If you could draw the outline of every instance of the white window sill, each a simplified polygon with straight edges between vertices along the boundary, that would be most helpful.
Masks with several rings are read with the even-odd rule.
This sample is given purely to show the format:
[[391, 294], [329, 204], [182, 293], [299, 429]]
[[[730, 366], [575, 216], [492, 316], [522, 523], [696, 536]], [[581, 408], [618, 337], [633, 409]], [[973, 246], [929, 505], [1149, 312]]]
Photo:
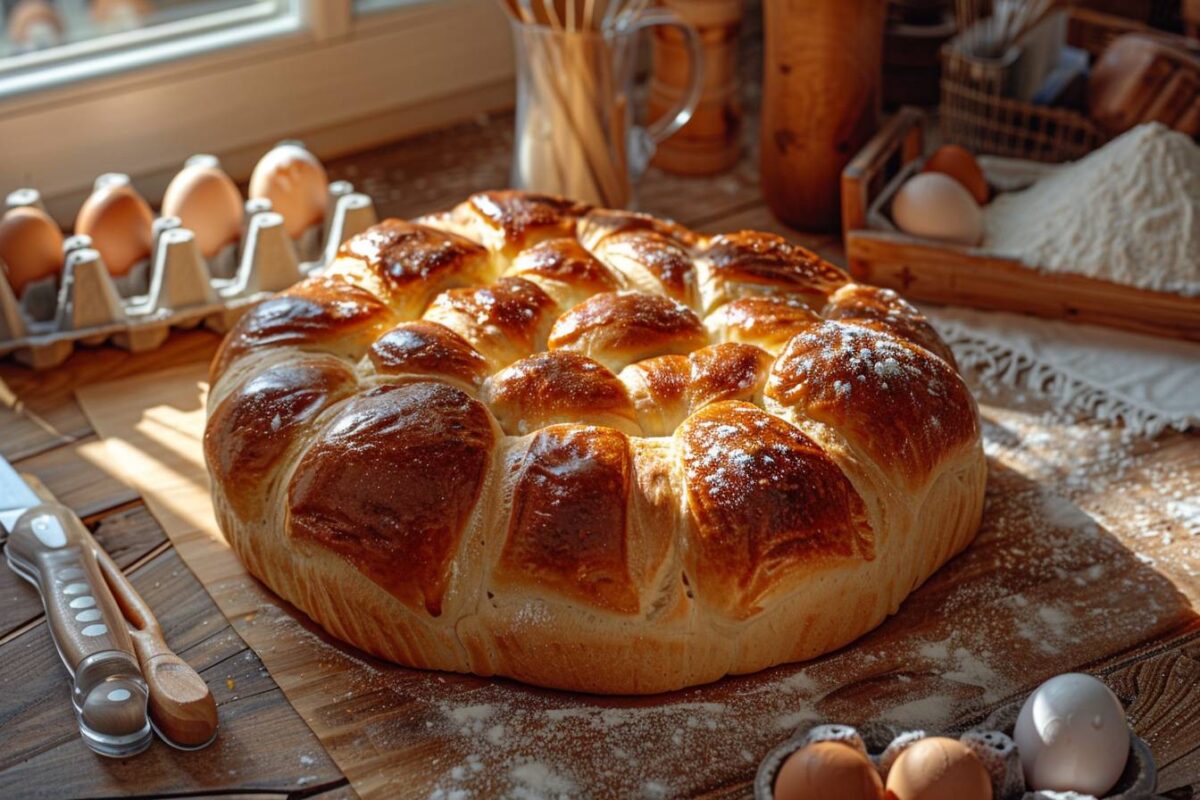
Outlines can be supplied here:
[[[323, 36], [285, 19], [264, 20], [256, 38], [247, 30], [244, 44], [221, 48], [205, 34], [163, 45], [179, 56], [167, 62], [117, 65], [113, 74], [81, 82], [66, 82], [63, 75], [31, 75], [24, 79], [42, 81], [49, 87], [0, 100], [0, 138], [6, 154], [0, 161], [0, 195], [23, 185], [39, 189], [60, 221], [69, 222], [96, 174], [126, 171], [151, 200], [191, 153], [216, 153], [236, 179], [246, 177], [257, 155], [281, 138], [298, 138], [316, 142], [318, 155], [330, 156], [459, 120], [506, 104], [512, 96], [512, 56], [507, 23], [494, 0], [438, 0], [371, 14]], [[229, 44], [230, 29], [213, 33]], [[151, 54], [131, 54], [126, 57], [150, 59]], [[0, 82], [21, 77], [0, 75]]]

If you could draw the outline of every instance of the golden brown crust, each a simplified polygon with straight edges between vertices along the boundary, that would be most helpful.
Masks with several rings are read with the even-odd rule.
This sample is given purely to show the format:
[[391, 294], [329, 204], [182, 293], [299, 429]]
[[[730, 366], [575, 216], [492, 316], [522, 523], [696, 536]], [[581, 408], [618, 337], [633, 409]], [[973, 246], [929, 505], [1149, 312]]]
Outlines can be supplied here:
[[555, 423], [572, 422], [610, 426], [631, 433], [640, 433], [632, 403], [622, 382], [609, 370], [594, 360], [570, 351], [555, 351], [535, 354], [514, 363], [488, 380], [484, 392], [485, 399], [503, 429], [510, 435], [523, 435]]
[[713, 338], [756, 345], [772, 353], [778, 353], [791, 337], [821, 318], [800, 299], [787, 297], [744, 297], [721, 306], [706, 318], [706, 326]]
[[493, 369], [501, 368], [528, 354], [544, 348], [546, 336], [558, 308], [553, 300], [535, 284], [522, 278], [505, 277], [490, 286], [448, 290], [438, 295], [424, 314], [424, 319], [441, 324], [459, 334], [485, 357]]
[[638, 422], [646, 436], [669, 436], [687, 416], [689, 411], [689, 397], [688, 390], [691, 373], [691, 363], [688, 356], [674, 354], [649, 358], [629, 365], [622, 370], [619, 377], [626, 386], [636, 409]]
[[368, 356], [376, 373], [386, 376], [411, 376], [440, 377], [478, 388], [489, 373], [487, 361], [471, 345], [455, 332], [437, 323], [425, 321], [414, 321], [400, 324], [377, 340], [368, 351]]
[[673, 221], [642, 213], [615, 209], [592, 209], [578, 223], [578, 237], [585, 247], [594, 251], [607, 237], [615, 234], [634, 231], [650, 231], [668, 238], [686, 248], [696, 247], [702, 238], [689, 229]]
[[265, 489], [281, 459], [304, 430], [325, 410], [357, 389], [357, 380], [345, 362], [333, 356], [314, 354], [275, 364], [251, 376], [224, 398], [209, 416], [204, 435], [205, 458], [213, 477], [227, 486], [227, 496], [234, 511], [246, 518], [261, 518], [266, 493]]
[[813, 441], [788, 423], [748, 403], [728, 402], [711, 405], [689, 418], [679, 430], [689, 507], [694, 526], [688, 532], [686, 567], [699, 600], [737, 618], [746, 618], [757, 612], [770, 593], [792, 586], [796, 580], [842, 560], [874, 558], [874, 536], [867, 521], [863, 501], [837, 465]]
[[490, 469], [495, 436], [486, 408], [460, 390], [439, 383], [425, 382], [375, 388], [350, 400], [331, 418], [301, 459], [288, 487], [289, 531], [298, 540], [311, 542], [336, 552], [382, 588], [413, 609], [422, 606], [431, 615], [438, 617], [459, 543]]
[[762, 390], [768, 376], [772, 360], [769, 354], [753, 346], [734, 343], [720, 343], [696, 350], [689, 355], [669, 355], [650, 358], [631, 364], [622, 371], [620, 377], [629, 390], [643, 434], [651, 436], [664, 436], [672, 434], [684, 419], [710, 403], [728, 400], [743, 400], [761, 403]]
[[689, 397], [690, 410], [694, 412], [711, 403], [727, 400], [739, 400], [754, 401], [759, 399], [773, 360], [768, 353], [751, 345], [727, 342], [708, 346], [690, 354]]
[[210, 382], [214, 382], [237, 359], [254, 349], [292, 346], [307, 350], [327, 351], [356, 360], [378, 336], [397, 322], [395, 315], [374, 295], [339, 278], [308, 278], [276, 296], [255, 306], [242, 317], [226, 337], [216, 355], [210, 370]]
[[814, 309], [822, 308], [829, 294], [849, 281], [845, 273], [810, 251], [773, 234], [751, 231], [719, 235], [711, 238], [703, 252], [706, 275], [705, 298], [708, 311], [723, 303], [748, 295], [788, 296], [800, 299]]
[[959, 375], [943, 359], [890, 333], [832, 321], [822, 321], [793, 338], [773, 366], [765, 395], [806, 417], [835, 428], [854, 445], [894, 475], [908, 489], [924, 484], [941, 461], [979, 437], [978, 422], [974, 401]]
[[577, 220], [590, 209], [588, 205], [557, 196], [509, 190], [496, 190], [477, 193], [470, 197], [467, 204], [485, 224], [500, 236], [506, 249], [518, 249], [530, 246], [544, 240], [574, 235]]
[[877, 330], [886, 330], [941, 357], [953, 367], [957, 366], [952, 352], [925, 317], [914, 307], [893, 290], [869, 285], [849, 284], [835, 292], [822, 312], [825, 319], [846, 321]]
[[566, 349], [582, 352], [615, 370], [635, 360], [668, 353], [687, 353], [707, 344], [706, 334], [699, 320], [691, 309], [666, 297], [632, 292], [610, 293], [597, 294], [576, 306], [558, 319], [551, 330], [548, 342], [550, 349]]
[[653, 230], [630, 230], [617, 232], [605, 237], [595, 250], [600, 259], [625, 276], [631, 284], [647, 291], [662, 291], [675, 300], [690, 306], [697, 306], [699, 302], [698, 280], [692, 258], [688, 251], [673, 239]]
[[395, 219], [388, 219], [349, 239], [340, 247], [329, 274], [344, 274], [351, 280], [376, 293], [393, 307], [402, 318], [410, 319], [418, 315], [435, 293], [449, 287], [468, 285], [486, 280], [490, 275], [490, 262], [485, 249], [480, 245], [454, 233]]
[[495, 574], [494, 585], [523, 585], [553, 592], [594, 607], [624, 615], [638, 612], [638, 591], [630, 577], [626, 548], [627, 510], [631, 469], [628, 439], [610, 428], [561, 425], [538, 431], [531, 443], [520, 470], [512, 500], [512, 514], [507, 536]]
[[[334, 635], [380, 657], [413, 666], [508, 676], [546, 686], [601, 693], [655, 693], [816, 656], [846, 644], [881, 622], [918, 585], [971, 540], [981, 512], [986, 471], [974, 404], [919, 314], [887, 292], [855, 286], [810, 254], [763, 233], [707, 238], [640, 214], [586, 209], [554, 198], [492, 192], [418, 225], [389, 222], [400, 283], [393, 285], [383, 258], [338, 257], [322, 281], [308, 281], [246, 317], [215, 361], [205, 445], [217, 520], [246, 568]], [[677, 303], [693, 276], [699, 294]]]
[[507, 274], [535, 282], [563, 308], [569, 308], [597, 293], [619, 290], [624, 287], [622, 279], [585, 249], [574, 238], [558, 238], [545, 241], [523, 251], [517, 256]]

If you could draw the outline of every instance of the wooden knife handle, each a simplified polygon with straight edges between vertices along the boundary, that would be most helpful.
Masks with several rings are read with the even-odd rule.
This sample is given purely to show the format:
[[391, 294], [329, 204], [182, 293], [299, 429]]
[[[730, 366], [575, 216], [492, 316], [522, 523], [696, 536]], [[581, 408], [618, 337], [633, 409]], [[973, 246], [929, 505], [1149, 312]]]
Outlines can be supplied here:
[[112, 589], [130, 627], [129, 633], [150, 692], [149, 703], [150, 714], [163, 737], [174, 746], [186, 749], [203, 747], [213, 740], [217, 730], [218, 718], [215, 700], [204, 679], [190, 665], [171, 650], [154, 615], [146, 602], [132, 587], [119, 568], [99, 545], [95, 545], [99, 566]]

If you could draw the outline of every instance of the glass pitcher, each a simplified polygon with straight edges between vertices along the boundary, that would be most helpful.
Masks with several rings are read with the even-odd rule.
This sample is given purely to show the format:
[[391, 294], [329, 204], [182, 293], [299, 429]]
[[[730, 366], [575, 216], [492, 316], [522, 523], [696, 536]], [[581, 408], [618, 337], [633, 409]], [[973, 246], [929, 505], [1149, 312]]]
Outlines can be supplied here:
[[[561, 195], [602, 206], [624, 209], [632, 201], [632, 183], [644, 172], [658, 142], [672, 135], [689, 121], [700, 97], [702, 86], [702, 51], [698, 33], [668, 9], [651, 9], [625, 25], [593, 30], [573, 30], [512, 20], [517, 66], [517, 109], [511, 184], [517, 188]], [[660, 25], [678, 27], [684, 35], [690, 64], [688, 88], [677, 106], [644, 128], [634, 124], [633, 100], [638, 38], [643, 29]]]

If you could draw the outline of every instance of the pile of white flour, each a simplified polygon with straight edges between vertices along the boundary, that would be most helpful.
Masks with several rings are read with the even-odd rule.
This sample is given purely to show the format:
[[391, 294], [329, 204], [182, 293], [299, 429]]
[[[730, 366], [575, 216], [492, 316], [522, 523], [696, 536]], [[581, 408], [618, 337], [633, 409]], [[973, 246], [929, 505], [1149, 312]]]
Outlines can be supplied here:
[[1059, 168], [1023, 191], [1001, 194], [986, 208], [984, 248], [1020, 259], [1023, 263], [1056, 272], [1069, 272], [1152, 290], [1200, 296], [1200, 148], [1188, 137], [1156, 122], [1136, 127], [1080, 161]]

